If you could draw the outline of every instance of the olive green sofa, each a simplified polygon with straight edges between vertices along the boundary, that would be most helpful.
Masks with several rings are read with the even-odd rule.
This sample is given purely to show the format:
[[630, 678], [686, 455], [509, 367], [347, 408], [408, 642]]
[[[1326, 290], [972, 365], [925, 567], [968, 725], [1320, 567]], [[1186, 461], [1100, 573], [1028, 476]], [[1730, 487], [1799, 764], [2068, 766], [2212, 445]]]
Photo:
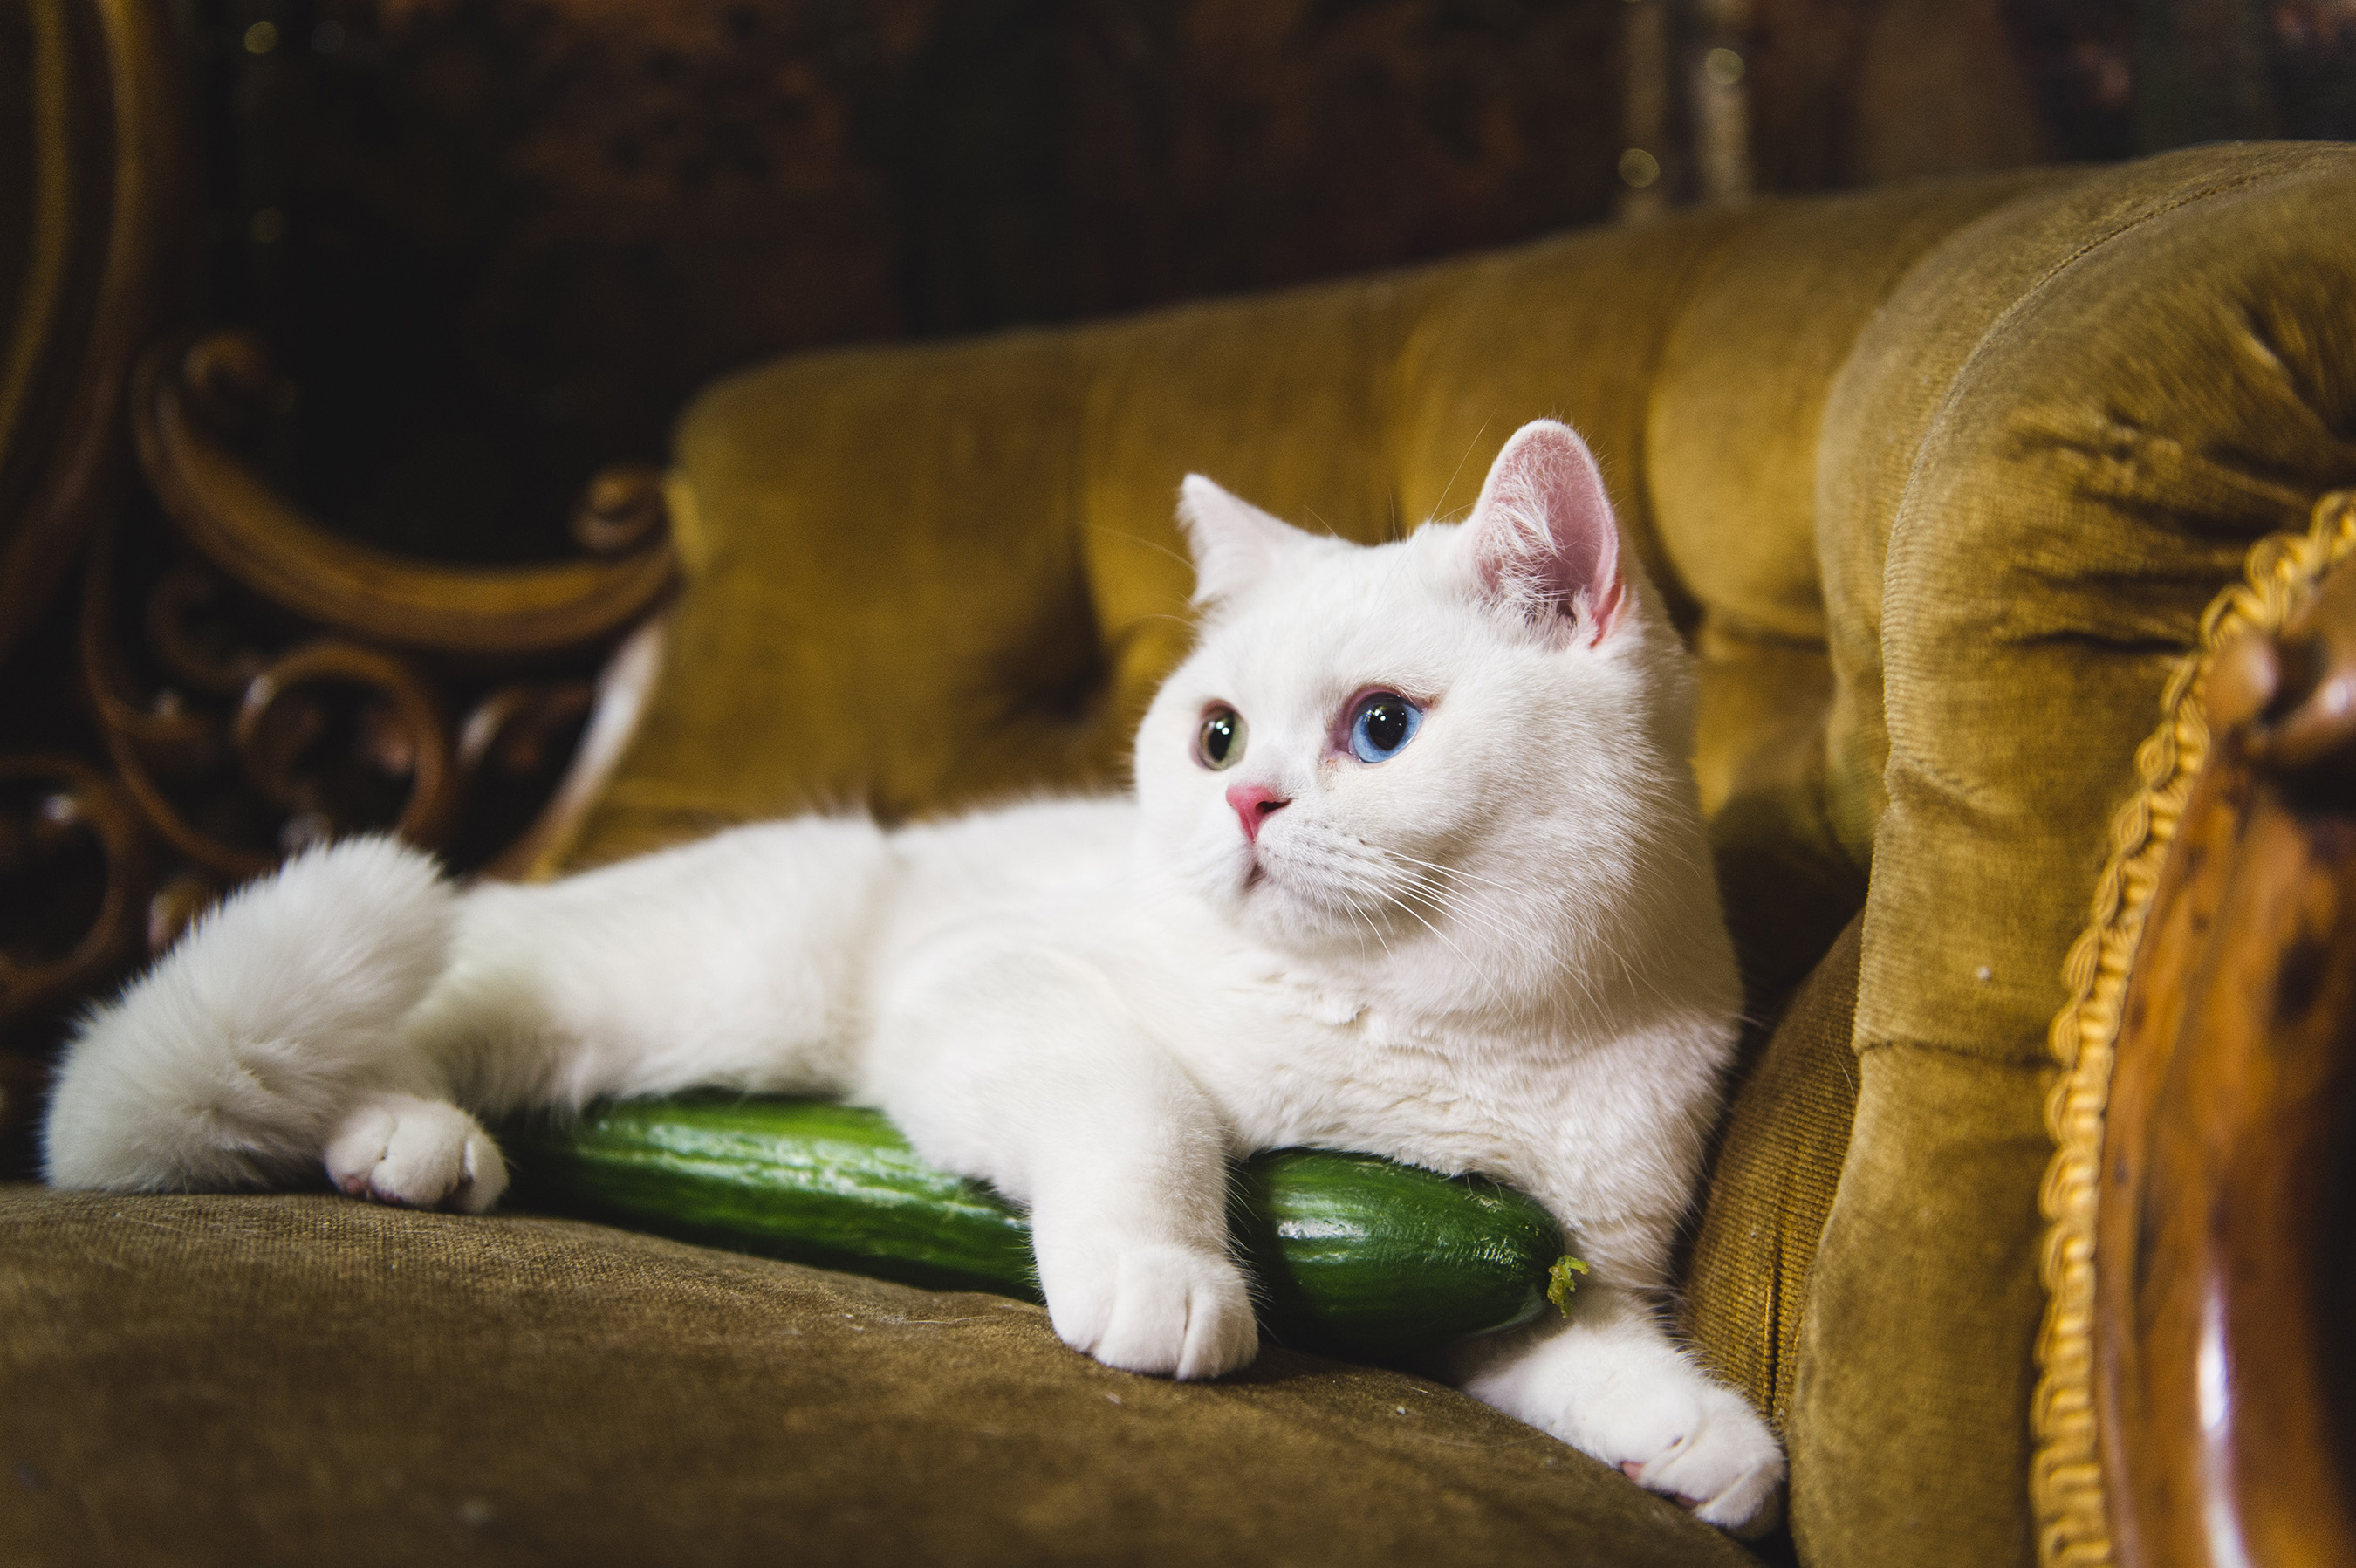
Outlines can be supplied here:
[[[1295, 521], [1366, 541], [1461, 510], [1506, 434], [1547, 413], [1582, 428], [1703, 671], [1700, 778], [1756, 1020], [1675, 1309], [1702, 1355], [1770, 1409], [1791, 1451], [1790, 1533], [1755, 1550], [1821, 1568], [2027, 1564], [2038, 1555], [2034, 1419], [2053, 1024], [2161, 695], [2251, 549], [2356, 476], [2356, 148], [2215, 145], [2114, 168], [2046, 170], [1688, 215], [1375, 278], [1079, 328], [795, 358], [714, 385], [681, 418], [669, 496], [683, 576], [649, 705], [598, 801], [542, 868], [599, 862], [747, 818], [861, 800], [895, 819], [1054, 783], [1116, 787], [1129, 726], [1188, 638], [1173, 492], [1192, 468]], [[0, 1211], [0, 1536], [10, 1562], [1741, 1563], [1754, 1554], [1562, 1447], [1420, 1378], [1274, 1350], [1237, 1379], [1185, 1387], [1111, 1372], [1058, 1347], [1036, 1308], [984, 1296], [932, 1294], [546, 1218], [399, 1213], [325, 1196], [97, 1197], [16, 1187]]]

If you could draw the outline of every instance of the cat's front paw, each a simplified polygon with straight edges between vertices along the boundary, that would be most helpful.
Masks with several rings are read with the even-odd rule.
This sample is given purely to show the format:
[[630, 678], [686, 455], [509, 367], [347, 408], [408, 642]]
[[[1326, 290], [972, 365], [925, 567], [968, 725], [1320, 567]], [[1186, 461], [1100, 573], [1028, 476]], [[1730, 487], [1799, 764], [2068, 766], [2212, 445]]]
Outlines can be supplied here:
[[505, 1164], [494, 1142], [470, 1114], [450, 1103], [391, 1092], [369, 1095], [343, 1119], [328, 1144], [324, 1159], [331, 1179], [345, 1193], [383, 1202], [421, 1208], [449, 1208], [470, 1213], [487, 1212], [502, 1194], [508, 1180]]
[[1253, 1308], [1241, 1273], [1228, 1258], [1174, 1244], [1093, 1248], [1039, 1262], [1051, 1320], [1064, 1342], [1114, 1368], [1186, 1380], [1215, 1377], [1250, 1363], [1258, 1350], [1258, 1331]]
[[1778, 1521], [1785, 1465], [1781, 1446], [1764, 1422], [1738, 1393], [1697, 1380], [1682, 1388], [1637, 1390], [1604, 1397], [1585, 1423], [1601, 1441], [1601, 1456], [1644, 1487], [1675, 1498], [1702, 1520], [1742, 1536], [1763, 1534]]

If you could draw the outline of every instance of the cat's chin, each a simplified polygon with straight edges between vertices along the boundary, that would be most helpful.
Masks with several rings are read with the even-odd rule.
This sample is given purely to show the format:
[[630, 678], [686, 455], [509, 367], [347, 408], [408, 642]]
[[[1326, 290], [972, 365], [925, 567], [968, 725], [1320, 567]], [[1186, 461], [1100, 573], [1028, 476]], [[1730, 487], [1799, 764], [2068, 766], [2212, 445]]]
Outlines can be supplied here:
[[1256, 860], [1220, 903], [1233, 927], [1262, 946], [1304, 959], [1347, 960], [1362, 958], [1383, 950], [1383, 936], [1366, 916], [1316, 890], [1294, 887], [1280, 869]]

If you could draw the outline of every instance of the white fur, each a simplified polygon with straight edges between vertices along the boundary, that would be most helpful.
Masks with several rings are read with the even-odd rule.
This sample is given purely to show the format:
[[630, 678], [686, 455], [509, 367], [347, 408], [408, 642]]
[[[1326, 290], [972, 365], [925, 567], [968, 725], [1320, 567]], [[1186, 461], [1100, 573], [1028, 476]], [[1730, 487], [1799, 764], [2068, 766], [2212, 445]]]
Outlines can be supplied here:
[[314, 1169], [334, 1128], [365, 1088], [417, 1079], [398, 1028], [444, 968], [456, 899], [428, 859], [386, 840], [368, 839], [298, 855], [267, 881], [248, 885], [209, 912], [131, 993], [87, 1019], [55, 1082], [47, 1126], [48, 1176], [57, 1186], [128, 1190], [186, 1190], [265, 1185]]
[[[398, 1203], [487, 1208], [505, 1176], [472, 1116], [701, 1086], [841, 1094], [886, 1110], [925, 1155], [1027, 1206], [1051, 1320], [1065, 1340], [1117, 1368], [1215, 1377], [1255, 1354], [1253, 1312], [1224, 1230], [1226, 1162], [1258, 1149], [1304, 1144], [1367, 1151], [1446, 1172], [1483, 1171], [1540, 1197], [1596, 1269], [1568, 1317], [1466, 1346], [1455, 1370], [1468, 1391], [1736, 1529], [1772, 1520], [1783, 1461], [1762, 1421], [1668, 1341], [1656, 1305], [1730, 1053], [1739, 994], [1689, 773], [1692, 687], [1684, 654], [1616, 537], [1590, 458], [1564, 427], [1540, 421], [1509, 442], [1472, 519], [1371, 550], [1296, 532], [1197, 477], [1183, 493], [1208, 617], [1196, 651], [1166, 682], [1139, 730], [1134, 799], [1034, 802], [886, 833], [862, 820], [809, 819], [756, 826], [552, 885], [442, 891], [425, 857], [369, 839], [309, 854], [229, 901], [121, 1002], [93, 1016], [66, 1062], [48, 1133], [50, 1179], [63, 1186], [145, 1188], [266, 1185], [321, 1157], [344, 1189]], [[1421, 732], [1379, 765], [1361, 763], [1339, 742], [1348, 703], [1377, 688], [1425, 704]], [[1195, 731], [1215, 702], [1246, 715], [1242, 757], [1223, 772], [1195, 759]], [[1246, 836], [1226, 790], [1258, 787], [1286, 801]]]

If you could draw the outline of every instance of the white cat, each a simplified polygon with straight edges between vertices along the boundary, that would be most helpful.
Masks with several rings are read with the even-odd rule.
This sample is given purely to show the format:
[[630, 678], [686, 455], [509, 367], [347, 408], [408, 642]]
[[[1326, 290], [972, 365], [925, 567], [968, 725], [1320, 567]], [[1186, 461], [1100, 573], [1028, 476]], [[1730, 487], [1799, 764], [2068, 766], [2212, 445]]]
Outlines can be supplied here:
[[1027, 1207], [1052, 1325], [1067, 1343], [1116, 1368], [1213, 1378], [1254, 1358], [1254, 1312], [1225, 1234], [1226, 1162], [1256, 1150], [1301, 1144], [1371, 1152], [1447, 1173], [1480, 1171], [1537, 1196], [1594, 1266], [1569, 1316], [1466, 1346], [1456, 1369], [1466, 1391], [1736, 1530], [1771, 1523], [1784, 1466], [1760, 1416], [1669, 1342], [1656, 1305], [1730, 1060], [1740, 994], [1695, 798], [1688, 662], [1619, 537], [1594, 461], [1567, 426], [1538, 421], [1506, 444], [1470, 518], [1373, 549], [1299, 532], [1194, 476], [1182, 498], [1205, 617], [1197, 650], [1163, 685], [1136, 739], [1136, 798], [1035, 802], [886, 832], [860, 818], [762, 824], [547, 886], [448, 886], [424, 856], [376, 838], [311, 853], [227, 900], [123, 998], [91, 1016], [61, 1067], [48, 1127], [48, 1177], [61, 1187], [152, 1190], [269, 1186], [324, 1163], [343, 1190], [393, 1203], [487, 1209], [507, 1180], [499, 1155], [473, 1115], [706, 1086], [842, 1095], [884, 1109], [926, 1156]]

